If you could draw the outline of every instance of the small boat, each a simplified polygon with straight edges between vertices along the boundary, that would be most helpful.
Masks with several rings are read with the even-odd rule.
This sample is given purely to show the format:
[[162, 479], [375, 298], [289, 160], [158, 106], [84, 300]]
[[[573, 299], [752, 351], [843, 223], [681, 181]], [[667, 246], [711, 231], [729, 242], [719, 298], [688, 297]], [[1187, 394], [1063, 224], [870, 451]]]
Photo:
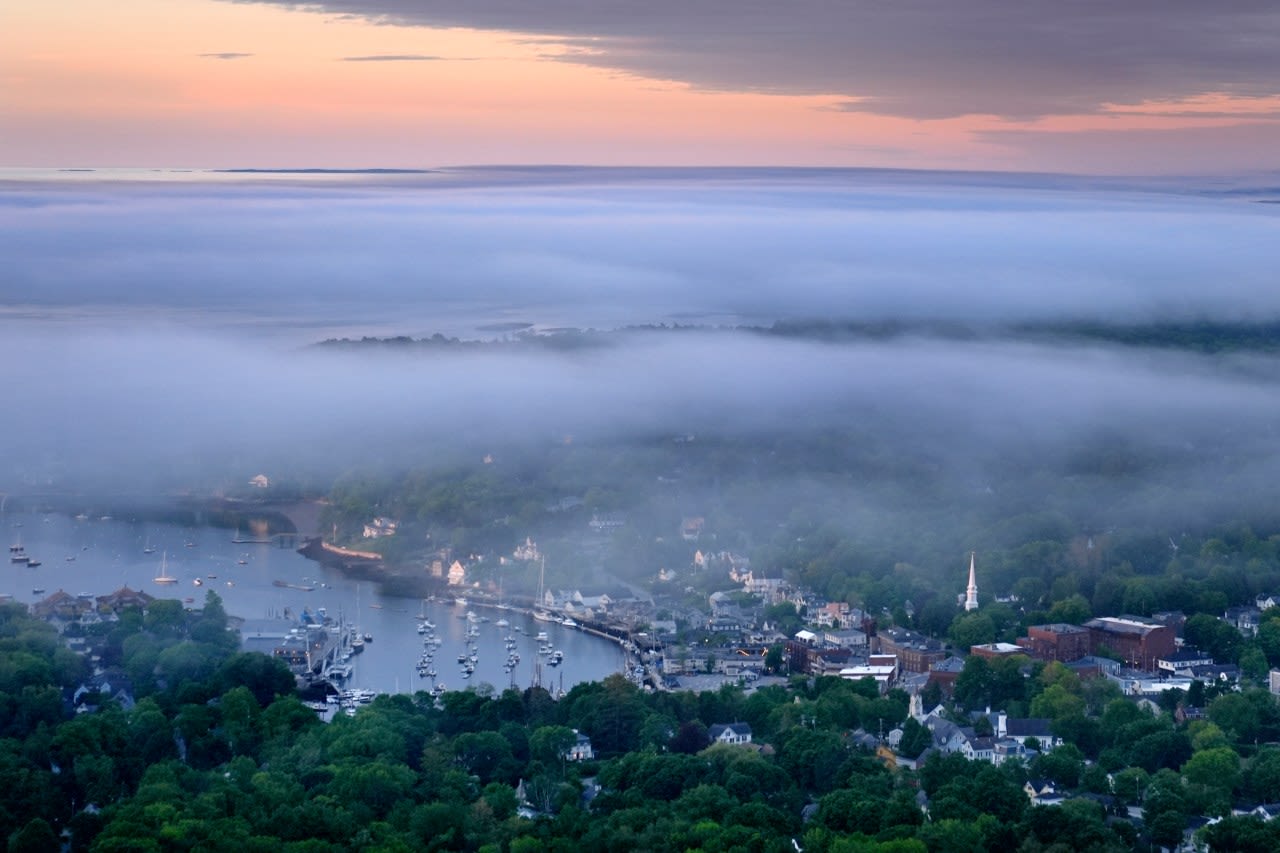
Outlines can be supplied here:
[[572, 619], [568, 617], [564, 617], [560, 622], [561, 626], [572, 628], [577, 628], [578, 626], [576, 622]]
[[35, 568], [41, 566], [42, 562], [38, 559], [29, 557], [27, 561], [27, 565], [31, 568]]
[[193, 580], [193, 586], [199, 587], [203, 585], [203, 579], [197, 578]]
[[279, 588], [284, 588], [307, 592], [314, 591], [315, 587], [310, 585], [300, 584], [295, 584], [281, 580], [273, 580], [272, 585]]
[[505, 628], [509, 627], [509, 622], [506, 618], [501, 618], [495, 623], [497, 627]]
[[44, 595], [46, 592], [45, 588], [40, 587], [32, 588], [32, 595]]
[[76, 560], [77, 559], [76, 555], [69, 555], [64, 559], [68, 562], [71, 562]]

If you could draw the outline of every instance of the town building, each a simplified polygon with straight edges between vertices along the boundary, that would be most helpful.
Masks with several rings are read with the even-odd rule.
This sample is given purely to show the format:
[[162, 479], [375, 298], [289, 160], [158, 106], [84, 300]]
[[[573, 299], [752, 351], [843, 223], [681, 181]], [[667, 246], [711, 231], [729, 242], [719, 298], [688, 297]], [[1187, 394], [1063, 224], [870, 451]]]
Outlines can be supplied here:
[[930, 666], [928, 673], [928, 682], [937, 683], [945, 695], [949, 697], [953, 695], [955, 684], [964, 667], [964, 661], [957, 657], [952, 656], [937, 662]]
[[1017, 645], [1023, 648], [1030, 656], [1039, 660], [1065, 662], [1071, 662], [1090, 655], [1092, 651], [1090, 631], [1085, 628], [1065, 623], [1054, 623], [1028, 627], [1027, 636], [1018, 638]]
[[879, 653], [895, 655], [898, 659], [899, 669], [906, 672], [928, 672], [932, 665], [942, 660], [947, 656], [944, 645], [940, 642], [908, 629], [893, 627], [878, 631], [872, 648]]
[[1175, 633], [1171, 628], [1155, 621], [1134, 616], [1096, 618], [1084, 623], [1090, 634], [1091, 649], [1096, 652], [1104, 648], [1108, 649], [1130, 666], [1146, 671], [1154, 670], [1158, 659], [1174, 654], [1176, 644]]
[[882, 655], [873, 655], [868, 658], [865, 663], [857, 663], [839, 670], [839, 678], [856, 681], [866, 678], [871, 678], [876, 681], [882, 693], [886, 692], [896, 679], [897, 673], [897, 660], [894, 656]]
[[1211, 655], [1199, 651], [1191, 647], [1184, 646], [1171, 654], [1162, 656], [1156, 661], [1156, 668], [1162, 672], [1175, 673], [1195, 667], [1213, 666], [1214, 661]]
[[998, 642], [985, 644], [970, 646], [970, 654], [990, 660], [1015, 656], [1020, 654], [1026, 655], [1027, 651], [1017, 644]]

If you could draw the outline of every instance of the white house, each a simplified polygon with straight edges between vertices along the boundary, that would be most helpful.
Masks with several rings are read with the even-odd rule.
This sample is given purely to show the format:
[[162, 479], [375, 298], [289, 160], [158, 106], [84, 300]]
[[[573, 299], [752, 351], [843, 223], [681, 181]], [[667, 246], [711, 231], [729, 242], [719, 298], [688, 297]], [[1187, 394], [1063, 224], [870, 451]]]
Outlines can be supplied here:
[[711, 726], [708, 730], [708, 735], [712, 743], [731, 744], [747, 744], [752, 742], [752, 729], [747, 723], [732, 723], [727, 725], [719, 724]]
[[395, 535], [398, 527], [398, 522], [394, 520], [383, 517], [377, 517], [364, 526], [363, 534], [364, 538], [373, 539], [391, 536]]
[[591, 760], [595, 757], [590, 739], [575, 729], [576, 741], [565, 753], [565, 758], [570, 761], [582, 761]]

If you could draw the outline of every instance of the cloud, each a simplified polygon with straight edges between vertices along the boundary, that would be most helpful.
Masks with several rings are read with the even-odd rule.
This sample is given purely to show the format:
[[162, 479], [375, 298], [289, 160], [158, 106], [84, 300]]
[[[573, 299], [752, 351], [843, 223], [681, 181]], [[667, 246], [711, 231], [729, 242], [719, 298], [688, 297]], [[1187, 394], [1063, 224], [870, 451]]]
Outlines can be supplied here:
[[252, 57], [256, 54], [241, 52], [216, 52], [212, 53], [207, 53], [197, 54], [202, 58], [209, 58], [221, 60], [237, 60]]
[[681, 2], [587, 4], [566, 0], [524, 4], [493, 0], [321, 0], [307, 7], [401, 25], [474, 28], [525, 33], [550, 38], [567, 49], [560, 60], [619, 69], [654, 78], [679, 80], [708, 89], [833, 95], [849, 98], [844, 108], [924, 120], [979, 113], [1021, 120], [1051, 114], [1100, 112], [1106, 104], [1129, 104], [1219, 92], [1242, 96], [1280, 93], [1280, 9], [1265, 0], [1209, 5], [1191, 0], [1137, 0], [1125, 4], [1033, 2], [914, 0], [893, 3], [810, 0], [781, 4], [709, 0], [692, 5]]
[[440, 61], [458, 61], [452, 58], [430, 55], [408, 54], [386, 54], [384, 55], [344, 56], [339, 61], [350, 62], [399, 62]]

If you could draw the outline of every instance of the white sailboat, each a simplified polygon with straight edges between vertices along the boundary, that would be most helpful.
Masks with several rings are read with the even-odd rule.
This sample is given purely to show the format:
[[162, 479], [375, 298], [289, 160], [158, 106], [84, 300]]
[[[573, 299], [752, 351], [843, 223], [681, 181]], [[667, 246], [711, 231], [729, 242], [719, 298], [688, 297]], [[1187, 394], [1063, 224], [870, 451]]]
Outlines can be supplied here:
[[167, 572], [167, 551], [162, 556], [161, 574], [152, 579], [155, 584], [168, 585], [177, 583], [178, 579]]

